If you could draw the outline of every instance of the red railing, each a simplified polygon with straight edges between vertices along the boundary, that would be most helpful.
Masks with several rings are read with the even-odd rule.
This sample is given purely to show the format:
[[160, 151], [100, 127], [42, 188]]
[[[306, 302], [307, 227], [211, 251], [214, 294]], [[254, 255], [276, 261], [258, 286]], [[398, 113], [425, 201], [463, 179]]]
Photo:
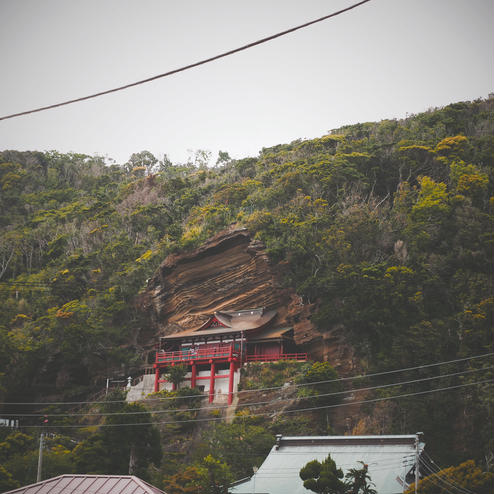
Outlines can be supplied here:
[[260, 354], [254, 354], [246, 356], [246, 361], [251, 362], [257, 362], [255, 361], [262, 362], [270, 361], [287, 360], [293, 360], [304, 361], [308, 359], [307, 353], [293, 353], [291, 354], [264, 354], [266, 355]]
[[[240, 359], [240, 351], [234, 349], [232, 345], [219, 345], [214, 347], [204, 348], [199, 348], [192, 350], [165, 352], [156, 352], [156, 364], [181, 363], [185, 363], [193, 361], [216, 360]], [[248, 354], [244, 357], [246, 362], [263, 362], [283, 360], [291, 360], [304, 361], [308, 359], [307, 353], [291, 353], [287, 354]]]
[[206, 348], [199, 348], [192, 350], [165, 352], [156, 352], [156, 363], [177, 363], [203, 360], [236, 358], [240, 356], [239, 352], [234, 350], [232, 345], [218, 345], [218, 346]]

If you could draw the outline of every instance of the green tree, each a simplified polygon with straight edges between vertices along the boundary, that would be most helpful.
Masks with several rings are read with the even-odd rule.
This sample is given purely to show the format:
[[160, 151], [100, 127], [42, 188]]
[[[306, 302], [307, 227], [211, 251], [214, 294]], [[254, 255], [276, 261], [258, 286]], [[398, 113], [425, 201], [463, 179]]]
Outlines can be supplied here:
[[191, 465], [173, 475], [164, 479], [164, 489], [167, 494], [198, 494], [202, 492], [201, 482], [203, 479], [203, 472], [198, 466]]
[[330, 455], [326, 459], [321, 462], [317, 460], [313, 460], [309, 462], [300, 470], [299, 475], [303, 482], [304, 487], [318, 494], [345, 494], [346, 490], [346, 484], [341, 480], [344, 476], [342, 470], [337, 468], [336, 464], [332, 459]]
[[18, 487], [20, 487], [20, 483], [14, 479], [11, 473], [6, 470], [4, 466], [0, 465], [0, 492], [4, 492], [12, 490]]
[[140, 151], [142, 152], [132, 154], [129, 159], [125, 166], [127, 170], [137, 176], [149, 175], [153, 172], [155, 167], [158, 162], [157, 158], [151, 153], [148, 151]]
[[206, 451], [214, 452], [215, 458], [228, 464], [235, 478], [242, 478], [247, 476], [252, 471], [252, 467], [260, 465], [271, 448], [274, 441], [274, 435], [267, 430], [261, 417], [242, 415], [238, 415], [231, 424], [221, 423], [216, 425], [213, 430], [209, 430], [203, 436], [207, 451], [200, 450], [199, 453], [206, 454]]
[[109, 472], [111, 467], [110, 463], [111, 459], [106, 446], [105, 446], [103, 434], [95, 433], [78, 444], [74, 450], [74, 459], [76, 472], [81, 473], [104, 474]]
[[[494, 488], [494, 474], [491, 472], [486, 472], [477, 466], [473, 460], [469, 460], [458, 465], [443, 469], [426, 477], [419, 481], [417, 492], [420, 494], [449, 494], [452, 492], [474, 492], [477, 494], [489, 494], [493, 492]], [[415, 491], [415, 484], [411, 484], [404, 494], [413, 494]]]
[[[86, 473], [127, 474], [129, 473], [143, 477], [147, 476], [147, 470], [150, 464], [160, 465], [161, 457], [160, 434], [156, 428], [149, 424], [152, 420], [151, 414], [144, 405], [136, 403], [111, 403], [124, 398], [123, 393], [108, 394], [108, 403], [102, 407], [102, 412], [113, 413], [118, 415], [108, 415], [100, 431], [92, 434], [75, 448], [74, 453], [75, 464], [79, 472]], [[113, 454], [108, 454], [109, 450]]]
[[199, 482], [201, 487], [200, 492], [203, 494], [228, 494], [228, 489], [233, 479], [230, 469], [226, 463], [219, 460], [208, 454], [202, 461], [198, 469], [200, 473], [200, 478]]
[[327, 362], [315, 362], [311, 365], [307, 366], [303, 374], [297, 381], [301, 384], [309, 384], [306, 386], [301, 386], [298, 391], [298, 396], [304, 398], [309, 398], [308, 401], [314, 405], [320, 405], [320, 406], [333, 404], [338, 402], [340, 398], [330, 395], [342, 390], [341, 382], [338, 381], [338, 374], [334, 368]]
[[[20, 432], [12, 432], [5, 437], [4, 441], [0, 442], [0, 464], [4, 466], [5, 472], [0, 471], [0, 478], [4, 475], [4, 481], [16, 483], [22, 485], [34, 483], [36, 479], [36, 475], [39, 449], [34, 437]], [[73, 444], [67, 436], [53, 435], [45, 436], [43, 459], [42, 478], [44, 479], [67, 473], [73, 472], [74, 468], [72, 453]]]
[[178, 365], [174, 365], [170, 366], [165, 374], [166, 379], [173, 384], [176, 389], [184, 379], [188, 371], [187, 366], [183, 364]]
[[368, 473], [368, 465], [362, 462], [358, 462], [362, 464], [362, 468], [359, 469], [355, 468], [350, 469], [345, 476], [345, 482], [347, 486], [347, 494], [375, 494], [378, 492], [371, 487], [371, 481], [370, 477]]
[[368, 473], [368, 465], [362, 462], [362, 469], [354, 468], [350, 469], [343, 480], [343, 471], [337, 468], [336, 463], [332, 460], [330, 454], [322, 463], [316, 460], [309, 462], [301, 469], [299, 474], [304, 483], [304, 487], [318, 494], [376, 494], [377, 491], [371, 487], [372, 482]]

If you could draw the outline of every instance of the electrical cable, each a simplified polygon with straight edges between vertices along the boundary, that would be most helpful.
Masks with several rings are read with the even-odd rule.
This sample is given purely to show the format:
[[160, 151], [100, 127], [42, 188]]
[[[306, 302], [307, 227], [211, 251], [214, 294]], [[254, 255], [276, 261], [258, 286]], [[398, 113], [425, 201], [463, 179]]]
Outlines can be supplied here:
[[[432, 475], [431, 474], [428, 478], [429, 482], [431, 482], [434, 486], [438, 488], [442, 491], [445, 489], [447, 489], [446, 493], [447, 492], [449, 494], [456, 494], [457, 492], [461, 494], [467, 494], [460, 491], [456, 491], [451, 492], [450, 488], [447, 488], [444, 484], [439, 482], [434, 479]], [[471, 493], [474, 494], [476, 493]]]
[[[492, 386], [494, 384], [491, 379], [472, 383], [469, 383], [423, 391], [373, 399], [356, 401], [345, 403], [300, 409], [292, 410], [281, 410], [277, 415], [283, 415], [287, 414], [300, 413], [325, 409], [337, 408], [356, 405], [358, 404], [373, 403], [392, 400], [401, 398], [428, 394], [467, 387], [485, 384]], [[109, 424], [104, 424], [54, 425], [47, 424], [39, 425], [23, 425], [22, 428], [33, 428], [37, 429], [52, 428], [58, 429], [61, 428], [78, 428], [78, 429], [94, 427], [120, 427], [158, 425], [200, 422], [205, 422], [222, 421], [225, 417], [211, 417], [200, 419], [189, 419], [169, 421]], [[257, 417], [264, 416], [271, 416], [272, 412], [261, 413], [256, 415]]]
[[429, 466], [434, 469], [435, 466], [436, 473], [442, 470], [443, 470], [443, 468], [435, 462], [429, 454], [424, 450], [423, 450], [421, 454], [425, 456], [423, 457], [426, 457], [429, 463]]
[[[405, 367], [401, 369], [397, 369], [356, 376], [343, 377], [336, 379], [330, 379], [326, 381], [319, 381], [311, 383], [301, 383], [291, 385], [296, 388], [307, 386], [314, 386], [320, 384], [326, 384], [353, 380], [358, 379], [367, 379], [373, 377], [381, 376], [414, 370], [424, 369], [436, 366], [453, 364], [470, 360], [474, 360], [486, 357], [492, 357], [494, 353], [483, 353], [485, 354], [479, 355], [429, 364], [418, 365], [414, 367]], [[128, 403], [127, 400], [107, 400], [103, 401], [57, 401], [35, 402], [3, 402], [2, 405], [43, 405], [47, 406], [52, 405], [83, 405], [107, 403]], [[197, 398], [202, 395], [196, 395], [174, 396], [166, 396], [162, 398], [154, 398], [146, 399], [146, 403], [151, 403], [155, 401], [159, 402], [169, 400], [175, 400], [193, 398]], [[276, 386], [267, 388], [247, 389], [233, 393], [235, 394], [254, 393], [264, 391], [271, 391], [284, 388], [284, 386]]]
[[[0, 286], [4, 285], [6, 286], [45, 287], [50, 288], [56, 286], [73, 286], [72, 282], [60, 280], [56, 280], [56, 282], [40, 281], [39, 282], [33, 281], [25, 281], [5, 280], [0, 282]], [[357, 278], [359, 279], [340, 279], [327, 282], [325, 286], [329, 288], [340, 288], [345, 285], [349, 286], [353, 286], [353, 282], [357, 281], [366, 283], [367, 284], [378, 284], [390, 281], [387, 279]], [[86, 280], [91, 286], [104, 287], [113, 286], [110, 284], [96, 283]]]
[[[462, 494], [477, 494], [472, 491], [457, 484], [447, 479], [446, 477], [439, 475], [435, 472], [419, 457], [419, 462], [424, 468], [424, 469], [430, 472], [430, 474], [426, 476], [431, 477], [432, 476], [438, 479], [441, 483], [451, 488], [456, 490]], [[431, 479], [429, 478], [429, 480], [433, 480]]]
[[[16, 413], [3, 413], [2, 416], [29, 417], [44, 417], [48, 418], [53, 417], [88, 416], [99, 416], [138, 415], [148, 414], [179, 413], [193, 411], [228, 409], [230, 405], [223, 405], [221, 406], [213, 406], [179, 409], [153, 410], [149, 410], [133, 412], [98, 412], [76, 413], [38, 413], [34, 414]], [[485, 370], [493, 369], [494, 365], [477, 369], [470, 370], [418, 379], [369, 387], [326, 393], [322, 393], [315, 396], [311, 396], [299, 397], [299, 400], [306, 400], [310, 399], [328, 397], [386, 388], [405, 385], [468, 374]], [[257, 402], [237, 405], [241, 408], [248, 408], [272, 403], [273, 400]], [[291, 400], [291, 398], [278, 400], [277, 403], [283, 403]]]
[[[76, 282], [78, 283], [82, 280], [74, 280], [73, 282], [58, 280], [51, 282], [39, 282], [9, 281], [0, 281], [0, 287], [10, 288], [8, 287], [17, 288], [42, 288], [47, 289], [52, 288], [73, 287]], [[85, 280], [86, 285], [87, 283], [87, 288], [99, 288], [106, 289], [116, 285], [109, 284], [97, 283], [92, 282], [89, 280]]]
[[214, 56], [158, 75], [114, 88], [102, 91], [86, 96], [30, 110], [12, 114], [0, 117], [0, 120], [4, 120], [47, 110], [75, 103], [124, 90], [129, 88], [143, 84], [200, 66], [231, 55], [267, 42], [286, 35], [301, 29], [339, 15], [362, 5], [371, 0], [363, 0], [359, 2], [341, 10], [275, 34]]
[[[404, 368], [357, 376], [351, 376], [340, 378], [310, 383], [301, 383], [292, 385], [294, 388], [312, 386], [322, 384], [327, 384], [337, 382], [342, 382], [350, 380], [363, 379], [413, 370], [418, 370], [432, 367], [473, 360], [494, 356], [494, 353], [488, 353], [479, 355], [446, 361], [421, 365], [413, 367]], [[126, 403], [128, 400], [110, 400], [106, 401], [86, 401], [64, 402], [3, 402], [3, 405], [73, 405], [92, 404], [115, 403]], [[146, 399], [146, 402], [162, 401], [195, 398], [202, 396], [195, 394], [182, 396], [157, 398]], [[284, 386], [270, 387], [238, 391], [234, 394], [252, 393], [283, 389]]]
[[[397, 466], [413, 467], [414, 463], [413, 459], [414, 455], [408, 455], [411, 457], [407, 464], [404, 464], [403, 459], [397, 458], [398, 457], [381, 458], [368, 464], [370, 474], [371, 473], [377, 471], [385, 470], [398, 467]], [[264, 473], [286, 471], [294, 471], [299, 472], [301, 467], [291, 466], [280, 466], [275, 468], [263, 468], [262, 472]], [[338, 468], [351, 467], [356, 465], [355, 461], [344, 463], [338, 463]], [[327, 452], [319, 451], [311, 453], [316, 455], [327, 456]], [[357, 454], [363, 452], [360, 450], [356, 451], [352, 451], [351, 454]], [[366, 450], [366, 454], [374, 454], [377, 452]], [[293, 456], [300, 456], [300, 453], [294, 453]], [[345, 449], [345, 450], [344, 454], [351, 453]], [[303, 454], [305, 455], [309, 453], [304, 450]], [[335, 453], [339, 453], [341, 452], [333, 451]], [[384, 453], [390, 453], [388, 452], [383, 452]]]
[[476, 494], [466, 488], [460, 486], [451, 480], [446, 476], [439, 475], [443, 468], [438, 465], [424, 449], [422, 452], [428, 460], [426, 463], [420, 456], [419, 461], [425, 468], [431, 472], [431, 474], [435, 474], [439, 477], [445, 482], [450, 484], [460, 489], [466, 490], [468, 492], [465, 494]]

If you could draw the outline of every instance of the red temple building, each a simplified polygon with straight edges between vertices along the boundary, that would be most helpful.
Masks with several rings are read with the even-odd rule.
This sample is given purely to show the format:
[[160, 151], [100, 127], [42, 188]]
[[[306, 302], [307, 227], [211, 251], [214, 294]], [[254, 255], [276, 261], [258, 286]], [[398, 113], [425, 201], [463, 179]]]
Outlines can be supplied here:
[[156, 354], [154, 390], [173, 389], [172, 384], [161, 377], [169, 367], [180, 364], [189, 367], [185, 380], [192, 388], [198, 388], [209, 394], [209, 402], [225, 400], [230, 405], [239, 380], [239, 370], [244, 362], [264, 362], [282, 360], [307, 360], [307, 353], [297, 353], [293, 338], [293, 329], [289, 327], [278, 327], [275, 322], [277, 311], [263, 308], [237, 311], [218, 311], [199, 328], [180, 332], [161, 338], [160, 347]]

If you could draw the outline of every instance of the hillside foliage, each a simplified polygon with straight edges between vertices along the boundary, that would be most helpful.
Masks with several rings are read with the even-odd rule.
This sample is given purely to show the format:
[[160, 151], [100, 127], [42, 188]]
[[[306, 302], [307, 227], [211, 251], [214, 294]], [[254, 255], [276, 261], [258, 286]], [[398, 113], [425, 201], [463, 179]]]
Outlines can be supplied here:
[[[186, 163], [172, 164], [165, 154], [161, 160], [146, 151], [133, 154], [127, 163], [117, 166], [100, 157], [75, 154], [5, 151], [0, 156], [0, 402], [79, 401], [104, 388], [106, 377], [133, 375], [144, 362], [144, 347], [150, 344], [148, 315], [140, 311], [134, 301], [167, 254], [188, 251], [231, 224], [245, 227], [266, 244], [270, 258], [282, 276], [284, 283], [317, 308], [312, 319], [322, 333], [336, 327], [343, 328], [348, 342], [354, 347], [362, 372], [373, 373], [471, 357], [493, 352], [493, 291], [494, 136], [493, 99], [457, 103], [400, 120], [355, 124], [336, 129], [323, 137], [263, 148], [258, 156], [235, 160], [222, 151], [215, 166], [208, 166], [209, 154], [200, 150]], [[463, 361], [461, 369], [470, 373], [455, 376], [460, 364], [422, 368], [419, 377], [432, 380], [373, 391], [369, 397], [383, 400], [367, 404], [352, 433], [399, 433], [424, 432], [430, 453], [446, 465], [472, 459], [481, 461], [494, 451], [492, 424], [493, 390], [483, 384], [411, 396], [415, 393], [492, 380], [492, 371], [482, 359]], [[204, 475], [204, 461], [214, 465], [223, 478], [245, 473], [252, 464], [234, 464], [226, 457], [204, 459], [212, 452], [206, 448], [194, 471], [156, 473], [170, 485], [179, 481], [171, 475], [189, 475], [191, 490]], [[33, 479], [16, 477], [29, 459], [29, 444], [35, 449], [33, 435], [14, 438], [21, 464], [0, 471], [7, 486]], [[273, 431], [259, 423], [250, 425], [264, 455]], [[74, 449], [68, 441], [52, 452], [61, 472], [67, 471], [67, 452]], [[78, 436], [88, 449], [96, 450], [109, 432]], [[87, 461], [83, 446], [78, 447], [71, 465]], [[32, 408], [3, 406], [2, 412], [33, 412]], [[150, 456], [157, 466], [158, 445], [152, 445]], [[396, 375], [379, 380], [379, 384], [397, 382]], [[394, 394], [409, 394], [400, 400], [385, 400]], [[25, 419], [25, 425], [39, 425], [38, 418]], [[187, 426], [176, 426], [175, 433], [186, 433]]]

